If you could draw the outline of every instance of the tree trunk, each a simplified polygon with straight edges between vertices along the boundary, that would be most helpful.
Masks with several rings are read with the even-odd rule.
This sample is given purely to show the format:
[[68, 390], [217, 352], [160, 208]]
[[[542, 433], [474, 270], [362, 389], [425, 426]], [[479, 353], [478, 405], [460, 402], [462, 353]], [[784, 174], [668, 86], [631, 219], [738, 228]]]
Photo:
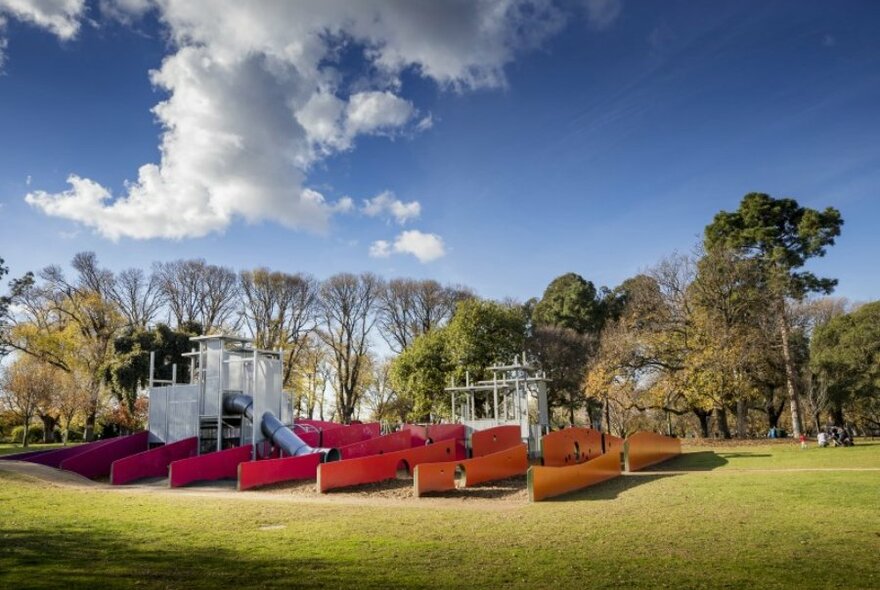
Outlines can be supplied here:
[[29, 436], [30, 428], [29, 421], [25, 421], [23, 428], [23, 434], [22, 447], [26, 449], [29, 445]]
[[748, 434], [747, 430], [748, 416], [748, 410], [747, 405], [744, 399], [738, 399], [736, 404], [737, 424], [737, 437], [741, 439], [747, 438]]
[[610, 409], [607, 397], [607, 395], [604, 400], [604, 410], [606, 425], [606, 432], [611, 433]]
[[844, 415], [842, 406], [836, 404], [831, 410], [832, 418], [836, 426], [844, 426]]
[[782, 348], [786, 377], [786, 384], [791, 415], [792, 429], [792, 436], [798, 439], [803, 430], [803, 427], [800, 408], [800, 401], [798, 377], [790, 347], [790, 340], [789, 327], [786, 318], [783, 301], [779, 316], [779, 324], [782, 343]]
[[777, 428], [780, 417], [784, 407], [784, 400], [778, 407], [774, 402], [772, 394], [767, 400], [764, 408], [768, 418], [768, 430], [772, 428]]
[[43, 443], [50, 443], [54, 442], [54, 430], [57, 420], [53, 417], [49, 415], [40, 415], [40, 418], [43, 424]]
[[727, 416], [727, 412], [726, 408], [722, 407], [715, 410], [719, 431], [720, 429], [721, 434], [724, 439], [730, 439], [731, 435], [728, 423]]
[[575, 426], [575, 409], [573, 404], [570, 404], [568, 410], [569, 408], [569, 419], [571, 427]]
[[709, 438], [709, 418], [710, 412], [694, 409], [693, 412], [698, 418], [700, 424], [701, 434], [703, 438]]

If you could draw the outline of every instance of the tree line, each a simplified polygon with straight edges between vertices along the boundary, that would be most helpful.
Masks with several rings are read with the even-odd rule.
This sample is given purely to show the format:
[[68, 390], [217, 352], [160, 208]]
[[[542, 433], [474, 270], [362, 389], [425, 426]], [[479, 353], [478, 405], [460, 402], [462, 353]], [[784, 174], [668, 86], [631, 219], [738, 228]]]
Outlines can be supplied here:
[[540, 297], [524, 302], [483, 300], [466, 287], [405, 278], [386, 280], [369, 273], [341, 273], [320, 281], [308, 275], [258, 268], [239, 272], [198, 259], [157, 262], [148, 272], [137, 268], [115, 273], [101, 266], [93, 252], [75, 254], [69, 274], [56, 265], [13, 279], [0, 302], [0, 343], [5, 359], [0, 394], [0, 426], [19, 425], [26, 440], [31, 423], [40, 425], [47, 441], [59, 430], [65, 439], [75, 426], [90, 440], [99, 427], [130, 431], [143, 426], [147, 403], [140, 394], [146, 383], [150, 350], [157, 352], [159, 377], [170, 378], [170, 365], [178, 362], [180, 379], [187, 379], [189, 336], [220, 333], [248, 335], [258, 347], [282, 350], [284, 364], [283, 383], [297, 415], [348, 422], [361, 417], [390, 421], [431, 421], [450, 416], [449, 398], [442, 389], [452, 380], [487, 378], [485, 367], [524, 352], [549, 376], [548, 396], [556, 425], [588, 423], [622, 435], [641, 427], [681, 434], [745, 436], [783, 425], [794, 433], [822, 428], [824, 421], [878, 429], [880, 373], [880, 302], [856, 306], [828, 297], [837, 282], [803, 269], [810, 259], [823, 256], [840, 233], [843, 221], [836, 209], [814, 210], [789, 200], [752, 192], [731, 212], [718, 212], [692, 254], [674, 254], [615, 287], [598, 287], [578, 274], [568, 273], [553, 280]]

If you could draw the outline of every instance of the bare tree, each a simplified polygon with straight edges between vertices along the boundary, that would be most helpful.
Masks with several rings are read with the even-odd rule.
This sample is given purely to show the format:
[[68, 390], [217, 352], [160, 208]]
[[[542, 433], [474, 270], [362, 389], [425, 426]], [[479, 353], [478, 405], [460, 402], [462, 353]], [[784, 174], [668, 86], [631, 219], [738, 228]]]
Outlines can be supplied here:
[[366, 360], [369, 350], [369, 335], [376, 321], [375, 305], [383, 287], [382, 281], [374, 275], [367, 273], [359, 275], [345, 273], [332, 276], [322, 283], [320, 289], [319, 324], [318, 334], [330, 351], [333, 361], [337, 411], [342, 421], [349, 424], [357, 407], [362, 388]]
[[208, 334], [228, 329], [234, 330], [237, 326], [237, 312], [239, 288], [237, 275], [234, 271], [226, 267], [207, 264], [204, 259], [192, 259], [155, 264], [154, 273], [162, 296], [179, 327], [194, 323], [199, 324], [203, 333]]
[[449, 321], [459, 301], [474, 296], [470, 291], [462, 287], [441, 286], [437, 281], [401, 278], [390, 281], [380, 294], [378, 309], [378, 323], [381, 334], [392, 350], [398, 354], [408, 347], [416, 337]]
[[111, 297], [126, 318], [130, 327], [145, 329], [155, 319], [162, 306], [162, 301], [159, 289], [159, 281], [154, 274], [146, 275], [142, 269], [130, 268], [119, 273], [112, 288]]
[[264, 268], [259, 268], [252, 271], [241, 271], [240, 284], [244, 307], [243, 314], [245, 322], [258, 347], [284, 349], [285, 355], [283, 382], [289, 384], [294, 370], [306, 344], [306, 337], [314, 329], [318, 287], [316, 281], [309, 275], [272, 272]]
[[39, 412], [41, 407], [47, 406], [52, 394], [54, 379], [53, 375], [58, 369], [33, 357], [21, 356], [12, 363], [6, 370], [0, 382], [0, 402], [3, 408], [11, 413], [20, 420], [23, 426], [23, 436], [22, 445], [27, 448], [31, 422]]

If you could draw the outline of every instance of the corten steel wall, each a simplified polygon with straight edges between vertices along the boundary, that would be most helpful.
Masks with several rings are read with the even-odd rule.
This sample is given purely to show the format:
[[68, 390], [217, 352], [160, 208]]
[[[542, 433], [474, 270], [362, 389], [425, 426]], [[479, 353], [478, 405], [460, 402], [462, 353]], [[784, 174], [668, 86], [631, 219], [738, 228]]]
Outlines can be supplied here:
[[411, 448], [411, 437], [408, 431], [399, 431], [387, 435], [374, 438], [338, 448], [342, 459], [351, 459], [403, 450]]
[[681, 441], [677, 438], [665, 436], [649, 432], [639, 432], [627, 437], [625, 442], [624, 453], [627, 471], [637, 471], [675, 457], [681, 454]]
[[243, 462], [238, 465], [238, 478], [237, 489], [242, 491], [285, 481], [308, 479], [316, 479], [318, 466], [321, 462], [321, 453], [313, 453], [306, 455], [264, 460]]
[[473, 432], [470, 442], [472, 457], [478, 457], [492, 454], [518, 445], [522, 443], [521, 429], [519, 425], [504, 425]]
[[527, 445], [519, 441], [517, 445], [498, 452], [460, 461], [452, 461], [437, 463], [421, 463], [414, 468], [414, 491], [417, 498], [428, 492], [446, 491], [456, 489], [455, 474], [457, 468], [462, 467], [464, 476], [461, 487], [470, 487], [478, 484], [507, 478], [526, 473], [529, 467]]
[[529, 498], [532, 503], [578, 490], [615, 478], [621, 474], [620, 460], [619, 453], [611, 452], [582, 463], [559, 467], [533, 466], [529, 468], [527, 478]]
[[74, 472], [88, 478], [94, 478], [108, 476], [111, 470], [111, 466], [114, 461], [145, 451], [148, 447], [149, 431], [144, 431], [132, 435], [119, 437], [112, 439], [105, 444], [64, 460], [60, 465], [61, 469]]
[[464, 459], [466, 455], [464, 446], [457, 440], [446, 440], [405, 450], [348, 460], [321, 464], [318, 469], [317, 485], [319, 492], [325, 492], [337, 488], [372, 483], [396, 478], [399, 464], [404, 463], [411, 470], [422, 463]]
[[173, 461], [196, 456], [198, 452], [198, 437], [192, 437], [129, 456], [115, 461], [111, 464], [110, 481], [112, 485], [120, 485], [150, 477], [168, 477], [169, 464]]
[[605, 451], [616, 450], [620, 453], [623, 453], [624, 439], [610, 434], [604, 434], [605, 446]]
[[565, 466], [585, 462], [602, 454], [602, 434], [596, 430], [576, 427], [570, 427], [562, 430], [552, 432], [542, 437], [541, 441], [543, 457], [543, 466]]
[[321, 446], [324, 448], [336, 448], [352, 444], [380, 436], [381, 425], [378, 423], [350, 425], [341, 428], [335, 428], [322, 431], [321, 435]]
[[100, 447], [109, 443], [116, 439], [107, 439], [51, 451], [44, 453], [25, 459], [25, 461], [44, 465], [52, 467], [59, 468], [61, 463], [65, 460]]
[[195, 457], [173, 461], [169, 467], [169, 487], [178, 487], [199, 481], [206, 481], [222, 479], [236, 479], [238, 472], [238, 465], [243, 462], [251, 460], [252, 445], [248, 444]]

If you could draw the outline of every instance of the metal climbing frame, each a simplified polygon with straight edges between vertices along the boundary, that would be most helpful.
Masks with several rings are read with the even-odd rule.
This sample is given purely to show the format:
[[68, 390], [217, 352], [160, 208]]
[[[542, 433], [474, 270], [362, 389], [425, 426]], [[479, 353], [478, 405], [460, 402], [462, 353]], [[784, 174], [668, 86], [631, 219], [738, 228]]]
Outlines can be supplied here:
[[506, 365], [501, 364], [488, 367], [487, 371], [491, 372], [493, 379], [471, 382], [469, 373], [466, 373], [464, 386], [457, 386], [454, 381], [444, 390], [451, 394], [452, 422], [458, 421], [474, 431], [505, 425], [519, 425], [522, 440], [528, 443], [529, 452], [533, 457], [540, 455], [541, 436], [549, 431], [549, 410], [547, 402], [546, 385], [549, 380], [543, 372], [539, 373], [535, 367], [527, 361], [525, 353], [514, 357], [513, 362]]

